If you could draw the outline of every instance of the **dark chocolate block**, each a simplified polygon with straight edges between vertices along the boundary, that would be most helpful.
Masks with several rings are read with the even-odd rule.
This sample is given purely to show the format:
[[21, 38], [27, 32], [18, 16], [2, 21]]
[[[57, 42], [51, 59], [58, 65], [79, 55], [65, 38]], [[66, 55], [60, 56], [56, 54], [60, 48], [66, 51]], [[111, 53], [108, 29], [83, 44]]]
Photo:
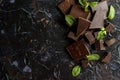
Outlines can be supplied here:
[[69, 1], [70, 0], [66, 0], [62, 2], [58, 5], [59, 10], [60, 9], [63, 14], [69, 13], [67, 12], [70, 10], [71, 4]]
[[95, 38], [92, 33], [91, 31], [87, 31], [89, 32], [85, 33], [85, 36], [89, 42], [89, 43], [91, 46], [94, 42], [95, 44]]
[[67, 49], [72, 58], [73, 58], [75, 61], [80, 62], [78, 61], [86, 57], [86, 55], [90, 54], [90, 52], [84, 43], [84, 42], [85, 41], [82, 40], [78, 41], [74, 43], [71, 45], [67, 46]]
[[106, 32], [114, 32], [114, 25], [112, 24], [110, 22], [106, 28]]
[[111, 52], [108, 52], [107, 54], [102, 60], [103, 63], [109, 63], [111, 58]]
[[98, 40], [100, 41], [96, 41], [95, 44], [95, 49], [98, 50], [106, 50], [105, 46], [104, 45], [104, 41], [102, 40]]
[[89, 10], [88, 12], [85, 12], [81, 6], [77, 5], [73, 5], [72, 10], [71, 8], [70, 15], [71, 15], [76, 18], [82, 17], [83, 18], [88, 19], [90, 15], [90, 14]]
[[83, 33], [87, 30], [91, 23], [90, 21], [81, 17], [79, 17], [77, 30], [77, 35], [76, 33], [77, 37], [79, 35], [85, 34]]
[[104, 27], [104, 11], [103, 13], [102, 9], [98, 10], [97, 10], [93, 19], [89, 28], [90, 29], [96, 29]]
[[101, 11], [102, 11], [104, 15], [104, 19], [108, 18], [106, 17], [107, 15], [108, 10], [108, 6], [107, 1], [103, 1], [99, 3], [96, 7], [92, 8], [92, 10], [93, 12], [101, 9]]
[[113, 45], [116, 41], [116, 40], [117, 39], [113, 38], [109, 40], [108, 40], [104, 43], [108, 44], [106, 45], [109, 46]]

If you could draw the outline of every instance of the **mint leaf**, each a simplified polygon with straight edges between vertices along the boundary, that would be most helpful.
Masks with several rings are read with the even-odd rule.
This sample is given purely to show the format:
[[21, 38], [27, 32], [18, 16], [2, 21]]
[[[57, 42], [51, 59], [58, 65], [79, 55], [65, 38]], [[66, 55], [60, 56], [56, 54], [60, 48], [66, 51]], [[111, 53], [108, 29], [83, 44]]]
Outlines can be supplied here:
[[97, 54], [90, 54], [86, 56], [88, 60], [99, 60], [100, 58], [101, 57]]
[[77, 66], [75, 66], [72, 70], [72, 74], [75, 78], [76, 77], [80, 74], [81, 68], [78, 64]]
[[115, 10], [113, 6], [111, 4], [108, 15], [108, 19], [110, 19], [110, 20], [114, 18], [115, 16]]
[[86, 6], [85, 5], [87, 1], [85, 0], [78, 0], [79, 4], [81, 4], [82, 6]]
[[97, 6], [98, 2], [91, 2], [89, 3], [90, 7], [92, 7], [93, 8]]
[[97, 40], [100, 40], [104, 38], [107, 34], [107, 33], [104, 27], [102, 27], [100, 32], [99, 30], [97, 37]]
[[67, 24], [71, 27], [76, 21], [74, 17], [70, 15], [65, 15], [65, 20]]

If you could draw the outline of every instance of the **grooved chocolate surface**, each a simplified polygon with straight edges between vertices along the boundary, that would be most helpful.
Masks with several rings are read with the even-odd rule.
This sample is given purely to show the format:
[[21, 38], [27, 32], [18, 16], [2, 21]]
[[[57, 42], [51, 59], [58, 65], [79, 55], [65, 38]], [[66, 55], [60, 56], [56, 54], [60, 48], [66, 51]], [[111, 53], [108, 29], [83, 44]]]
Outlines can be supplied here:
[[84, 58], [86, 54], [87, 55], [91, 53], [90, 52], [84, 43], [84, 42], [85, 41], [82, 40], [78, 41], [74, 43], [71, 45], [67, 46], [67, 49], [71, 56], [74, 60], [79, 61], [79, 60]]

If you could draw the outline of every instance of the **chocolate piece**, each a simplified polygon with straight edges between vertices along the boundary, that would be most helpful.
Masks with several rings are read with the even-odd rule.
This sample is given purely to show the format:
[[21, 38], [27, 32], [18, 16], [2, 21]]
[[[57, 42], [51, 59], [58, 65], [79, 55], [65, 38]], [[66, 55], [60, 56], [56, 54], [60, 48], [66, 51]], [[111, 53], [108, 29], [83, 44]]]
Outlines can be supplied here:
[[106, 32], [114, 32], [114, 25], [112, 24], [110, 22], [106, 28]]
[[77, 41], [80, 36], [77, 36], [72, 32], [71, 31], [69, 32], [67, 37], [72, 39], [76, 41]]
[[88, 66], [88, 62], [90, 61], [86, 60], [82, 60], [81, 63], [83, 68], [89, 67]]
[[105, 63], [109, 63], [111, 58], [111, 52], [108, 52], [104, 59], [102, 59], [102, 62]]
[[106, 45], [109, 46], [113, 45], [116, 41], [116, 40], [117, 39], [113, 38], [109, 40], [108, 40], [104, 43], [108, 44]]
[[104, 14], [104, 19], [108, 18], [106, 17], [107, 15], [108, 10], [108, 6], [107, 1], [103, 1], [101, 2], [94, 8], [92, 8], [92, 10], [93, 12], [101, 9], [101, 10]]
[[95, 40], [94, 36], [93, 36], [91, 31], [87, 31], [89, 32], [85, 33], [85, 35], [87, 39], [88, 40], [90, 45], [91, 45], [96, 42], [95, 41]]
[[96, 41], [95, 44], [95, 49], [98, 50], [106, 50], [105, 46], [104, 45], [104, 41], [102, 40], [98, 40], [100, 41]]
[[84, 42], [85, 41], [81, 40], [79, 41], [78, 41], [74, 43], [71, 45], [67, 46], [67, 49], [72, 58], [76, 61], [79, 62], [79, 60], [84, 59], [82, 58], [86, 57], [86, 55], [90, 54], [90, 52], [84, 43]]
[[73, 5], [72, 10], [71, 8], [70, 15], [71, 15], [76, 18], [82, 17], [83, 18], [88, 19], [90, 15], [90, 12], [85, 12], [82, 8], [81, 6], [77, 5]]
[[75, 5], [76, 4], [76, 0], [64, 0], [66, 1], [72, 5]]
[[91, 22], [86, 19], [79, 17], [78, 25], [77, 30], [77, 34], [75, 35], [79, 36], [77, 35], [82, 35], [88, 28], [90, 26]]
[[100, 9], [101, 10], [97, 10], [97, 12], [96, 12], [94, 17], [89, 28], [91, 29], [95, 29], [102, 28], [104, 25], [104, 12]]
[[68, 0], [61, 2], [58, 6], [58, 7], [62, 12], [64, 14], [68, 13], [69, 9], [70, 9], [71, 5], [69, 2], [69, 0]]

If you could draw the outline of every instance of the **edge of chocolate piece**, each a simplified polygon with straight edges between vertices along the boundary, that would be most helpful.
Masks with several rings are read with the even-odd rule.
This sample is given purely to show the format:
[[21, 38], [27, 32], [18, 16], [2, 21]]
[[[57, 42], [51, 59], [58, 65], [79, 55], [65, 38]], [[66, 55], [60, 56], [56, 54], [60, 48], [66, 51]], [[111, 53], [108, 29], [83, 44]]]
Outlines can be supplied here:
[[111, 23], [109, 23], [106, 28], [106, 32], [114, 32], [114, 25]]
[[95, 38], [92, 33], [93, 32], [89, 31], [85, 33], [85, 36], [89, 42], [90, 46], [91, 45], [95, 43]]
[[106, 41], [104, 42], [108, 45], [106, 46], [110, 46], [114, 44], [117, 40], [115, 38], [111, 38], [112, 39]]
[[70, 3], [71, 5], [75, 5], [76, 4], [76, 0], [64, 0]]
[[71, 15], [76, 18], [82, 17], [83, 18], [88, 19], [90, 15], [90, 14], [89, 10], [88, 12], [85, 12], [81, 6], [77, 5], [73, 5], [71, 9], [70, 14]]
[[103, 0], [105, 1], [103, 1], [99, 3], [98, 4], [96, 7], [92, 8], [92, 10], [93, 12], [98, 10], [101, 9], [104, 13], [104, 19], [108, 18], [107, 17], [108, 7], [107, 1]]
[[93, 19], [89, 28], [90, 29], [95, 29], [102, 28], [104, 25], [104, 11], [103, 13], [102, 9], [98, 10], [97, 10]]
[[76, 41], [78, 40], [80, 36], [75, 36], [75, 34], [74, 33], [70, 31], [67, 36], [67, 37], [72, 39]]
[[104, 45], [104, 41], [103, 40], [99, 40], [98, 42], [98, 39], [95, 43], [95, 49], [98, 50], [106, 50], [105, 46]]
[[81, 17], [79, 17], [77, 29], [77, 31], [76, 35], [80, 35], [84, 34], [84, 33], [89, 27], [91, 23], [90, 21]]
[[109, 63], [111, 58], [111, 52], [107, 52], [107, 54], [102, 60], [103, 63]]
[[62, 2], [58, 4], [58, 8], [60, 9], [63, 14], [69, 13], [67, 12], [70, 10], [71, 4], [70, 5], [69, 0], [64, 0], [66, 1], [62, 1]]
[[80, 40], [68, 46], [66, 47], [68, 48], [66, 48], [69, 53], [74, 60], [78, 62], [80, 61], [78, 60], [84, 59], [82, 58], [86, 57], [86, 55], [90, 54], [90, 52], [86, 45], [85, 45], [83, 40]]

